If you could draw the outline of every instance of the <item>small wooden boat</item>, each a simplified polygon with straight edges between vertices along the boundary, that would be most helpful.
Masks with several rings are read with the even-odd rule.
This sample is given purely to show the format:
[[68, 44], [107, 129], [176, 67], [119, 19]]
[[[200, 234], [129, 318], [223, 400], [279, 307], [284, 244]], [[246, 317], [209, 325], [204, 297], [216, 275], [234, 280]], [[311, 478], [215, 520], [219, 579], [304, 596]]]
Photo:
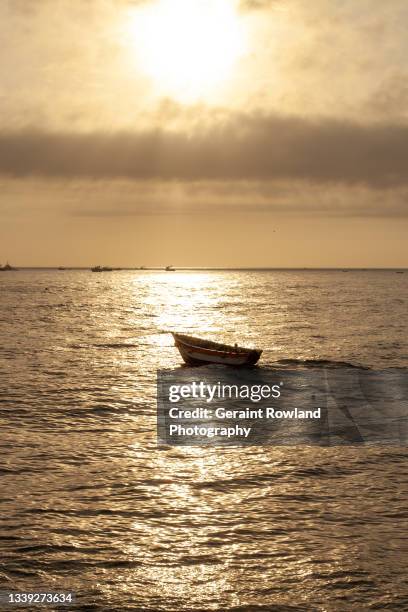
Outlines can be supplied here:
[[175, 341], [175, 345], [178, 349], [184, 361], [189, 365], [199, 365], [213, 363], [235, 366], [240, 366], [253, 365], [257, 363], [262, 353], [262, 350], [244, 348], [237, 345], [233, 346], [202, 339], [183, 334], [175, 333], [171, 332]]

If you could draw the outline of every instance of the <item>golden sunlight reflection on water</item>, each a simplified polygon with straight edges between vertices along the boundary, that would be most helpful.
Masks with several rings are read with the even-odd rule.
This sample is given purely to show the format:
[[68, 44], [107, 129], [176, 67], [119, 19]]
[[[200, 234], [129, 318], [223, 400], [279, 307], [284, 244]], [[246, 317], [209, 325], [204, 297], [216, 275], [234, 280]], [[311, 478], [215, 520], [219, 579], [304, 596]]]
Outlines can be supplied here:
[[[334, 505], [330, 511], [324, 500], [325, 488], [317, 484], [313, 495], [296, 479], [289, 476], [303, 464], [298, 455], [302, 456], [305, 466], [311, 461], [315, 450], [304, 449], [299, 452], [288, 449], [234, 449], [166, 448], [150, 457], [148, 463], [150, 484], [156, 483], [155, 506], [150, 518], [134, 519], [129, 526], [129, 543], [125, 549], [127, 557], [143, 560], [143, 566], [122, 574], [121, 590], [133, 594], [136, 584], [142, 585], [147, 595], [153, 600], [160, 584], [161, 600], [167, 602], [163, 609], [173, 610], [175, 601], [180, 609], [220, 609], [219, 601], [223, 601], [226, 608], [261, 603], [265, 597], [282, 605], [295, 601], [300, 605], [311, 598], [310, 590], [316, 579], [316, 573], [334, 580], [353, 572], [354, 557], [361, 551], [353, 539], [353, 529], [345, 525], [336, 533], [341, 538], [336, 546], [328, 545], [327, 533], [316, 524], [316, 516], [323, 512], [344, 512], [345, 505]], [[320, 465], [326, 462], [323, 456]], [[255, 480], [259, 486], [253, 488]]]
[[1, 571], [6, 581], [28, 590], [39, 584], [68, 585], [78, 593], [78, 609], [200, 612], [204, 610], [326, 610], [405, 609], [407, 600], [405, 535], [407, 467], [406, 449], [398, 447], [324, 447], [176, 448], [156, 444], [156, 376], [159, 368], [180, 368], [181, 360], [168, 331], [174, 329], [229, 342], [252, 343], [265, 350], [257, 373], [276, 367], [276, 359], [291, 360], [290, 368], [310, 368], [305, 359], [330, 359], [331, 374], [345, 369], [335, 359], [365, 364], [372, 369], [405, 369], [407, 349], [406, 310], [408, 276], [381, 272], [339, 274], [334, 271], [200, 272], [118, 271], [104, 276], [85, 271], [21, 271], [1, 279], [4, 289], [0, 303], [5, 381], [0, 388], [2, 479]]
[[157, 325], [165, 331], [182, 330], [203, 330], [204, 320], [206, 330], [217, 329], [217, 320], [214, 314], [221, 297], [218, 292], [213, 286], [211, 276], [204, 273], [195, 274], [189, 273], [168, 272], [151, 277], [151, 281], [148, 285], [144, 299], [144, 303], [150, 310], [151, 314], [157, 317]]

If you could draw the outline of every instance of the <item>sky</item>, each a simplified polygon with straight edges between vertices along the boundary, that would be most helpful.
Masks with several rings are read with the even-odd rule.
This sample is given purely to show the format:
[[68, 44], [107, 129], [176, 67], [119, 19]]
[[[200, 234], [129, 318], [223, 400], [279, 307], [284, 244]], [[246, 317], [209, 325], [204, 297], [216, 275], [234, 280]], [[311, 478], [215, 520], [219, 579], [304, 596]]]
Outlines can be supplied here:
[[408, 3], [402, 0], [201, 0], [3, 0], [0, 6], [0, 262], [37, 266], [70, 265], [246, 267], [408, 267], [407, 235], [408, 225]]

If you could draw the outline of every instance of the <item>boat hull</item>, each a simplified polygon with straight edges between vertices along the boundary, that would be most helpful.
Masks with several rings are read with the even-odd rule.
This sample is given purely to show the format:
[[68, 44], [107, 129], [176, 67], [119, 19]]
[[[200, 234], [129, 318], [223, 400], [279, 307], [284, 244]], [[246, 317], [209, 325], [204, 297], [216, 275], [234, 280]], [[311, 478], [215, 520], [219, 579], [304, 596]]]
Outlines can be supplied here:
[[[175, 341], [175, 345], [178, 349], [185, 363], [189, 365], [218, 364], [238, 367], [255, 365], [263, 352], [259, 350], [239, 348], [210, 342], [206, 343], [205, 341], [189, 337], [188, 342], [183, 335], [173, 334]], [[194, 344], [200, 341], [201, 345]]]

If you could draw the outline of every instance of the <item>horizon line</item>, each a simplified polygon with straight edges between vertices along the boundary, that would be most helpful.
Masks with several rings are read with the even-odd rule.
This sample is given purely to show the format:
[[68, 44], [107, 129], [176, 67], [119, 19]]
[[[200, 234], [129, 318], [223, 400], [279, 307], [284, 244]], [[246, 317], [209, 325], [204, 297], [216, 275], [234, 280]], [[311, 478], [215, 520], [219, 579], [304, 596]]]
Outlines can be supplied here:
[[[176, 271], [256, 271], [289, 270], [297, 271], [316, 270], [339, 271], [343, 270], [352, 271], [389, 271], [399, 270], [408, 271], [408, 267], [404, 266], [386, 267], [369, 266], [364, 267], [358, 266], [299, 266], [238, 266], [234, 267], [224, 266], [217, 267], [213, 266], [171, 266]], [[34, 266], [20, 265], [14, 270], [55, 270], [59, 271], [80, 270], [91, 270], [93, 266], [89, 265], [76, 266], [74, 265], [50, 265]], [[142, 268], [139, 266], [112, 266], [112, 271], [166, 271], [166, 266], [147, 266]]]

